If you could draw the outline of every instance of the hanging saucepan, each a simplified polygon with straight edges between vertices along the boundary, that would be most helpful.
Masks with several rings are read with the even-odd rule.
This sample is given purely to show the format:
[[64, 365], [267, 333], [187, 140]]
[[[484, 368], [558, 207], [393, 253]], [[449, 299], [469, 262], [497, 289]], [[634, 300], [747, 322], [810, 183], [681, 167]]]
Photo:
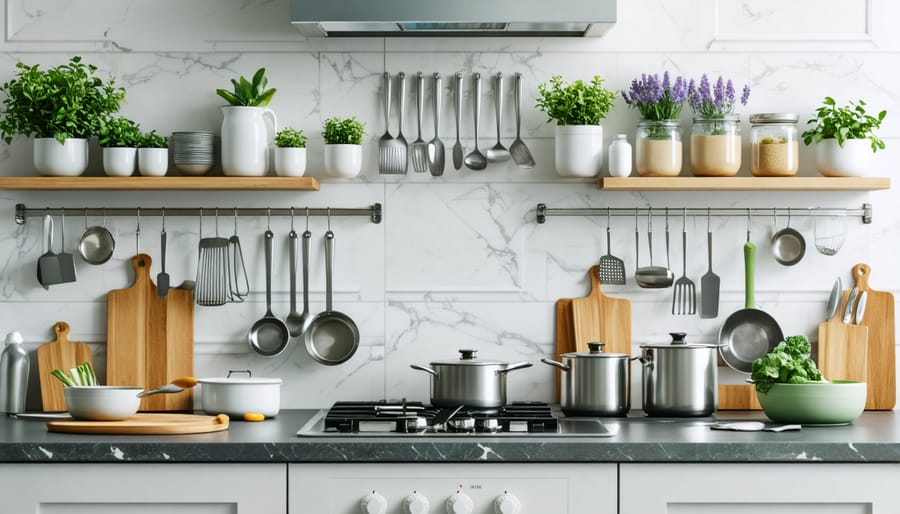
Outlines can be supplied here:
[[[798, 263], [802, 259], [805, 254], [806, 245], [805, 240], [801, 233], [790, 226], [790, 210], [788, 210], [788, 221], [786, 227], [777, 231], [772, 238], [772, 250], [775, 258], [778, 263], [785, 266], [792, 266]], [[773, 209], [773, 216], [777, 227], [777, 217]]]
[[412, 364], [411, 368], [429, 373], [431, 377], [431, 405], [439, 407], [455, 407], [460, 405], [476, 408], [498, 408], [506, 405], [507, 391], [507, 373], [514, 370], [531, 367], [533, 363], [525, 361], [512, 364], [499, 361], [478, 360], [475, 355], [477, 350], [460, 349], [460, 359], [455, 360], [431, 362], [429, 367]]
[[568, 416], [598, 416], [603, 417], [627, 415], [630, 407], [630, 355], [603, 352], [602, 348], [606, 344], [601, 342], [588, 342], [589, 351], [565, 353], [561, 355], [562, 363], [549, 359], [541, 359], [544, 363], [558, 368], [563, 371], [560, 394], [561, 409]]

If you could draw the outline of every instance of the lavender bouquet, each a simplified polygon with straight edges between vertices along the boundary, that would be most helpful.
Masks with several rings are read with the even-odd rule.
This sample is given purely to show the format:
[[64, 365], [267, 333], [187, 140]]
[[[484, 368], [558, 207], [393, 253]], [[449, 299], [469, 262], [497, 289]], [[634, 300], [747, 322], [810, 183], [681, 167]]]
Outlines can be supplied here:
[[[736, 92], [731, 78], [726, 83], [720, 75], [712, 89], [708, 78], [704, 73], [698, 87], [692, 78], [688, 86], [688, 99], [694, 114], [702, 117], [716, 119], [723, 119], [729, 114], [733, 114], [736, 103]], [[749, 99], [750, 89], [748, 85], [744, 85], [740, 99], [741, 105], [746, 105]]]
[[622, 96], [628, 106], [637, 108], [644, 120], [657, 121], [678, 120], [683, 105], [688, 95], [687, 81], [679, 75], [672, 84], [668, 71], [666, 71], [661, 82], [657, 74], [651, 75], [642, 74], [640, 81], [635, 78], [632, 82], [628, 93], [622, 91]]

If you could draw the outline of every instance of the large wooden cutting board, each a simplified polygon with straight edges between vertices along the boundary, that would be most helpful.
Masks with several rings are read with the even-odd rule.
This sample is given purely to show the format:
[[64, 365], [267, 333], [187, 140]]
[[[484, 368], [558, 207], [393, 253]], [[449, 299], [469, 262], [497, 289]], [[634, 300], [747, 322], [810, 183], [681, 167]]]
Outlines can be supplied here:
[[587, 342], [605, 342], [604, 352], [631, 355], [631, 306], [629, 300], [609, 297], [602, 293], [599, 275], [599, 266], [595, 265], [588, 271], [592, 287], [588, 296], [584, 298], [576, 298], [572, 300], [573, 335], [576, 351], [583, 352], [589, 351]]
[[[574, 352], [575, 348], [572, 321], [572, 298], [562, 298], [557, 300], [556, 305], [556, 332], [555, 336], [556, 350], [556, 360], [562, 363], [562, 354], [567, 353]], [[558, 368], [553, 368], [556, 370], [557, 382], [557, 401], [559, 401], [561, 394], [561, 389], [562, 371]]]
[[[160, 298], [150, 276], [152, 260], [147, 254], [138, 254], [131, 260], [135, 273], [135, 282], [130, 288], [110, 291], [108, 297], [107, 385], [129, 385], [154, 388], [184, 376], [193, 376], [193, 303], [191, 290], [169, 289], [166, 298]], [[193, 409], [193, 393], [190, 388], [181, 393], [155, 395], [141, 399], [140, 411], [188, 411]]]
[[48, 431], [55, 432], [89, 434], [121, 434], [144, 435], [189, 434], [213, 432], [227, 430], [229, 426], [229, 417], [223, 413], [216, 416], [208, 416], [185, 414], [159, 413], [139, 413], [122, 421], [79, 421], [75, 420], [53, 421], [47, 423]]
[[895, 334], [895, 307], [893, 294], [887, 292], [874, 290], [868, 287], [872, 269], [867, 265], [861, 262], [853, 267], [853, 275], [860, 292], [867, 291], [867, 304], [861, 325], [868, 327], [867, 386], [866, 410], [889, 410], [894, 408], [896, 401]]
[[37, 352], [40, 384], [43, 410], [47, 412], [61, 412], [67, 410], [63, 392], [64, 384], [52, 375], [51, 370], [60, 369], [68, 374], [71, 369], [84, 362], [92, 362], [90, 347], [86, 343], [72, 342], [67, 339], [71, 328], [67, 323], [60, 321], [54, 324], [55, 341], [39, 346]]

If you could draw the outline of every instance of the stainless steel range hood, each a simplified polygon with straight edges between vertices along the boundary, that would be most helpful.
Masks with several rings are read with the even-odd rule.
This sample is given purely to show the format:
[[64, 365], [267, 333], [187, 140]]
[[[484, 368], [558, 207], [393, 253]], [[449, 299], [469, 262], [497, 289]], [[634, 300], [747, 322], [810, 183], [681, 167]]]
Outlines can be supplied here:
[[464, 36], [599, 37], [606, 33], [616, 22], [616, 0], [338, 0], [291, 0], [291, 23], [306, 37], [355, 37]]

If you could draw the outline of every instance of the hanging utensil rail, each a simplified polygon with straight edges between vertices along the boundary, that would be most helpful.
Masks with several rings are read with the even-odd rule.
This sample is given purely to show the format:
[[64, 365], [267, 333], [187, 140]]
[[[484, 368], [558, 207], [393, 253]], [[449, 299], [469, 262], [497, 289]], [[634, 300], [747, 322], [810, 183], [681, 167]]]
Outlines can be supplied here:
[[[222, 216], [260, 217], [269, 215], [274, 216], [306, 216], [308, 211], [308, 216], [366, 216], [370, 218], [372, 223], [379, 224], [383, 217], [382, 203], [375, 203], [369, 207], [363, 208], [336, 208], [332, 207], [316, 208], [299, 207], [277, 208], [218, 207], [162, 208], [80, 207], [64, 207], [66, 216], [116, 216], [135, 217], [139, 211], [141, 216], [162, 216], [164, 211], [166, 217], [196, 217], [202, 215], [210, 215], [217, 211]], [[46, 215], [57, 216], [63, 213], [63, 208], [52, 207], [36, 208], [29, 208], [22, 204], [17, 204], [15, 211], [15, 222], [20, 225], [25, 224], [27, 218]]]
[[[861, 209], [812, 207], [808, 208], [789, 207], [741, 208], [737, 207], [717, 208], [688, 208], [678, 207], [669, 209], [676, 211], [683, 211], [686, 216], [714, 216], [745, 217], [749, 214], [753, 216], [771, 216], [775, 215], [806, 216], [856, 216], [861, 218], [863, 224], [871, 224], [873, 213], [872, 204], [864, 203]], [[622, 216], [635, 217], [636, 211], [640, 215], [648, 215], [653, 208], [628, 207], [620, 208], [548, 208], [544, 203], [538, 203], [536, 210], [536, 216], [538, 224], [543, 224], [549, 216]], [[652, 216], [663, 216], [663, 209], [655, 208]]]

